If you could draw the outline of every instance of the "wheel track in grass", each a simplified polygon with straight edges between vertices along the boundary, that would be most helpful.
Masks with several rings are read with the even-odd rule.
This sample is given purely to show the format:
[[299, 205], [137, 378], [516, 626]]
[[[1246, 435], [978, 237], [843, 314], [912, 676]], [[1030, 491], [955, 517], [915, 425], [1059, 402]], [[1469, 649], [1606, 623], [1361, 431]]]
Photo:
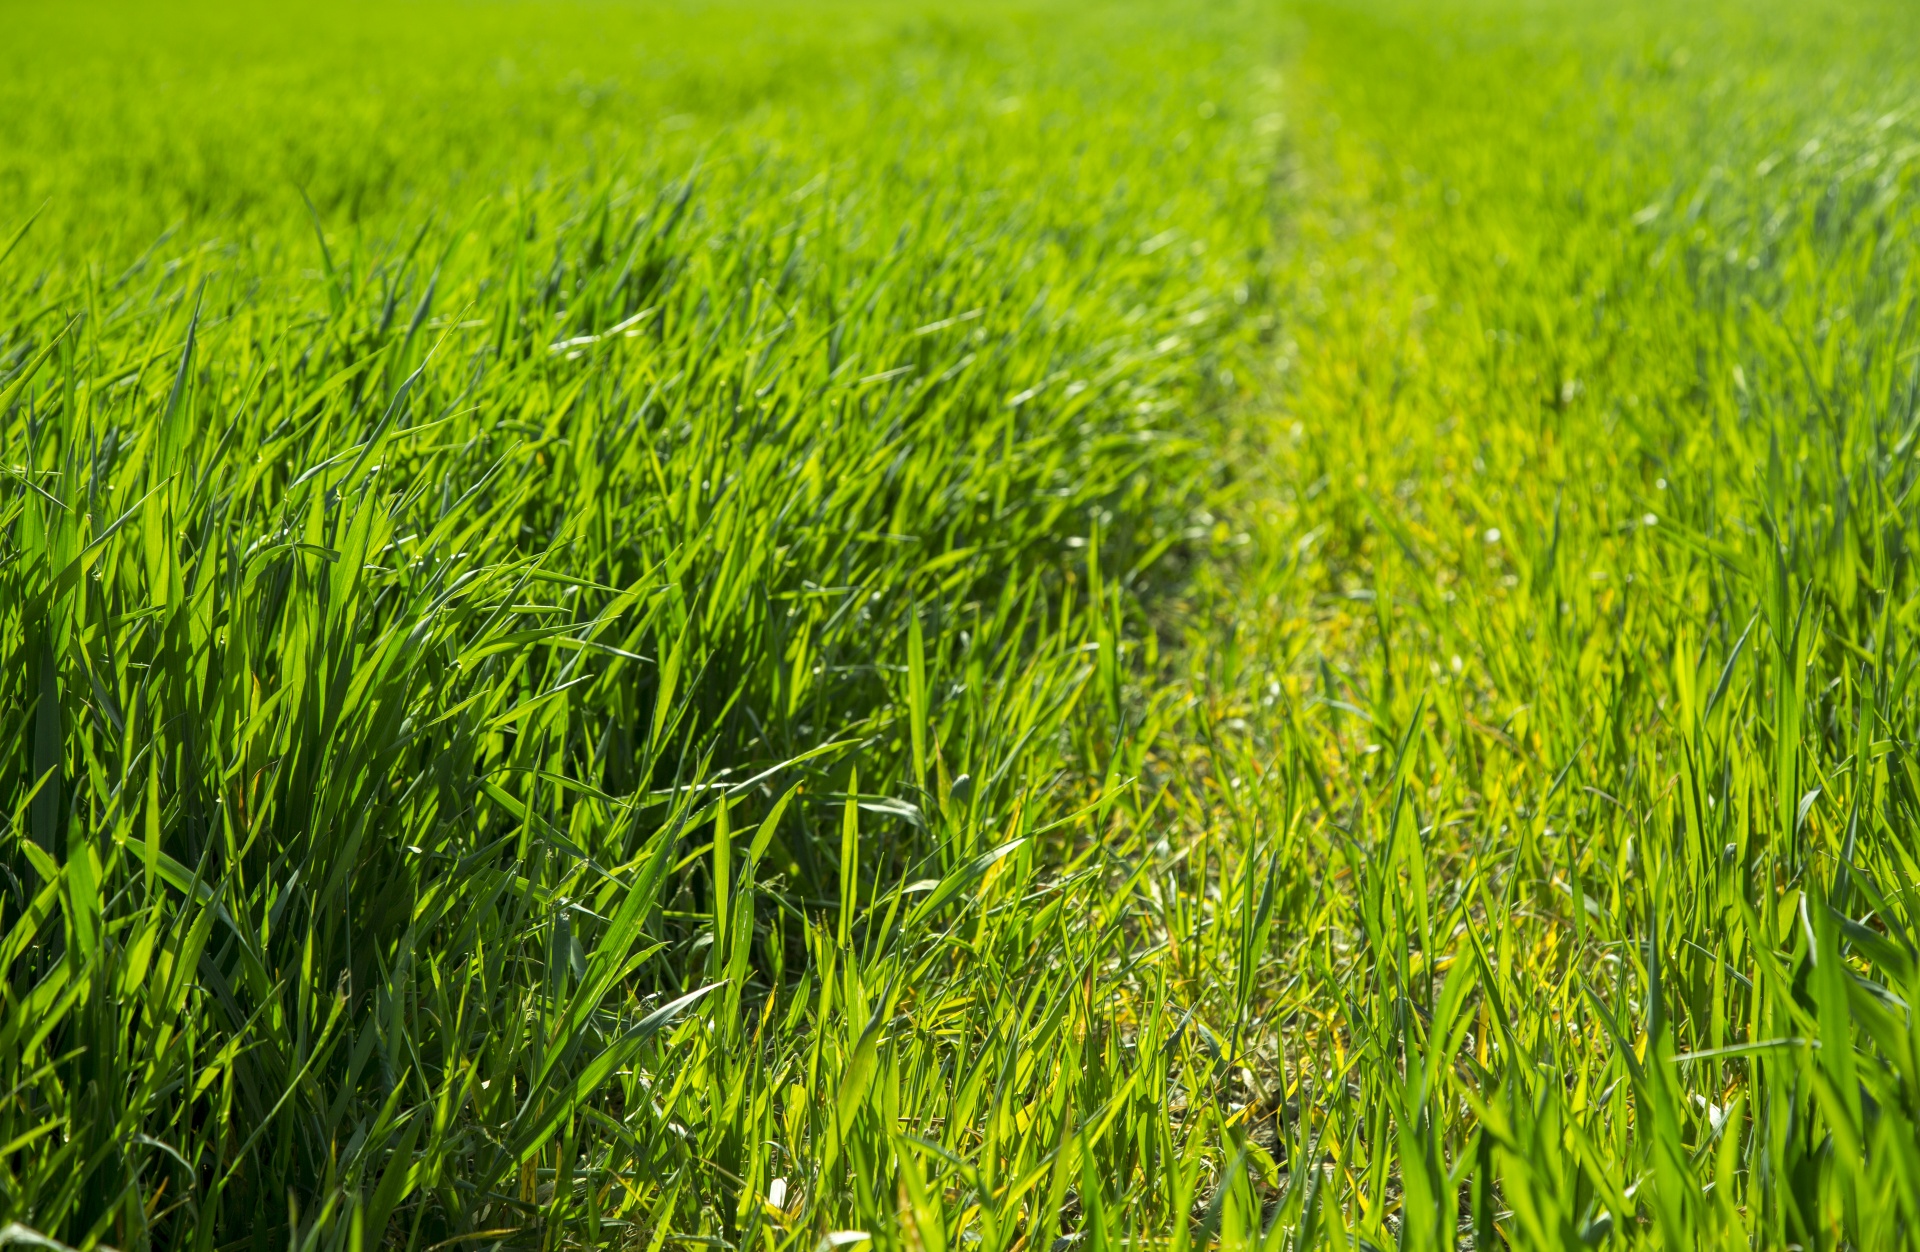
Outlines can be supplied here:
[[[1176, 919], [1183, 989], [1253, 1023], [1241, 1099], [1259, 1115], [1249, 1181], [1223, 1193], [1243, 1232], [1274, 1218], [1310, 1245], [1566, 1246], [1608, 1238], [1664, 1247], [1896, 1240], [1913, 1210], [1911, 1029], [1876, 1006], [1909, 984], [1914, 855], [1899, 728], [1911, 723], [1906, 433], [1912, 427], [1913, 161], [1911, 19], [1884, 7], [1297, 5], [1286, 112], [1292, 159], [1275, 404], [1230, 457], [1244, 477], [1224, 526], [1249, 538], [1167, 617], [1186, 631], [1161, 754], [1188, 898], [1217, 892], [1217, 909]], [[1328, 1169], [1317, 1212], [1285, 1181], [1316, 1158]]]

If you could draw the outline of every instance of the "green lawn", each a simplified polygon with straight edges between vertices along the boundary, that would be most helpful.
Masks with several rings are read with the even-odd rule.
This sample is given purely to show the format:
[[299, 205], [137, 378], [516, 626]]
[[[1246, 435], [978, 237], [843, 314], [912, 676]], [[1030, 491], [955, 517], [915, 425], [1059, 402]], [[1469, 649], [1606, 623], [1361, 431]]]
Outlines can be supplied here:
[[0, 15], [0, 1084], [0, 1241], [123, 1249], [561, 1249], [997, 1252], [1234, 1248], [1920, 1247], [1920, 645], [1920, 505], [1920, 11], [1891, 0], [1202, 0], [622, 0], [401, 0], [291, 9], [226, 0], [21, 2]]

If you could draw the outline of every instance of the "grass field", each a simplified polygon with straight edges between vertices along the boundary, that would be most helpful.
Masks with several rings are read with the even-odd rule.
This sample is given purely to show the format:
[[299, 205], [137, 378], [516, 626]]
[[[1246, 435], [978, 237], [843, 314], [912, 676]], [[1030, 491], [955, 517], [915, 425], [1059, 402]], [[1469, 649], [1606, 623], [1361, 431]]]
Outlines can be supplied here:
[[422, 0], [275, 12], [231, 0], [17, 2], [0, 45], [0, 433], [0, 1243], [129, 1249], [762, 1248], [769, 1252], [1631, 1247], [1900, 1248], [1920, 1243], [1920, 710], [1913, 486], [1920, 481], [1920, 15], [1890, 0], [1604, 5], [1586, 0], [987, 0], [959, 7], [916, 0]]

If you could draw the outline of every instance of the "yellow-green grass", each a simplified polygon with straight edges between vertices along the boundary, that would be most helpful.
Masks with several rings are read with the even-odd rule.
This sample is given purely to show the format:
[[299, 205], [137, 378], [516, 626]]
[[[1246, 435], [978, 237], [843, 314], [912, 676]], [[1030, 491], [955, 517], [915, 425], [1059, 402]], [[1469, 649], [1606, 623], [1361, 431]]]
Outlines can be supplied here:
[[[1191, 863], [1212, 848], [1222, 902], [1169, 919], [1187, 986], [1251, 986], [1247, 1095], [1278, 1141], [1249, 1125], [1255, 1169], [1225, 1211], [1309, 1245], [1905, 1248], [1920, 1227], [1920, 1034], [1914, 1031], [1916, 892], [1914, 454], [1920, 407], [1915, 16], [1893, 5], [1396, 4], [1303, 4], [1292, 33], [1275, 418], [1246, 426], [1230, 529], [1245, 536], [1237, 562], [1203, 568], [1184, 617], [1190, 716], [1163, 744]], [[1276, 898], [1273, 947], [1248, 956], [1232, 913], [1258, 922]], [[1197, 900], [1206, 872], [1171, 898]]]

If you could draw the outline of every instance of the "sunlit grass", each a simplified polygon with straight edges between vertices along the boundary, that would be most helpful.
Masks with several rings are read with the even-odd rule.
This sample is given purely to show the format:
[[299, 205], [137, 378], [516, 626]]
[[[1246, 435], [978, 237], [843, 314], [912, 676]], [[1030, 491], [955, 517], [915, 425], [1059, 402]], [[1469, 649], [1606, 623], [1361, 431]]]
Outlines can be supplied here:
[[[1257, 1110], [1237, 1228], [1304, 1245], [1772, 1247], [1909, 1247], [1920, 1215], [1914, 887], [1912, 449], [1916, 433], [1914, 24], [1905, 11], [1874, 6], [1374, 5], [1299, 9], [1276, 417], [1245, 431], [1258, 450], [1232, 519], [1247, 555], [1196, 590], [1187, 633], [1193, 728], [1164, 747], [1188, 821], [1228, 861], [1210, 880], [1255, 920], [1269, 894], [1283, 901], [1261, 971], [1246, 1096]], [[1203, 907], [1189, 915], [1192, 985], [1227, 986], [1244, 928]]]
[[1920, 1230], [1914, 588], [1916, 21], [1897, 5], [1237, 4], [403, 4], [268, 14], [219, 0], [163, 10], [107, 1], [18, 7], [0, 52], [0, 804], [0, 1220], [75, 1247], [910, 1249], [1908, 1247]]

